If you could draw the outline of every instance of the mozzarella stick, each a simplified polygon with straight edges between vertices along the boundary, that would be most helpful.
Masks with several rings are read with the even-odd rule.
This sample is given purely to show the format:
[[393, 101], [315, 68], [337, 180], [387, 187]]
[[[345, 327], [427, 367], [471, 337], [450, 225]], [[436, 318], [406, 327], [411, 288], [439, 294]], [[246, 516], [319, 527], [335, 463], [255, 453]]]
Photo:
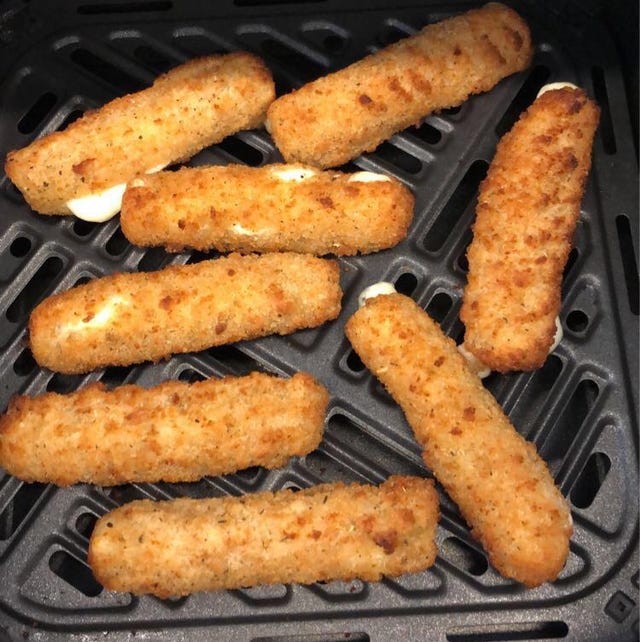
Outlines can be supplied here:
[[38, 365], [63, 373], [79, 373], [110, 365], [126, 365], [148, 361], [157, 361], [176, 353], [199, 351], [210, 347], [271, 334], [287, 334], [299, 329], [317, 326], [339, 315], [342, 292], [339, 283], [339, 268], [336, 262], [300, 254], [284, 253], [241, 256], [236, 254], [191, 265], [169, 267], [153, 273], [120, 273], [100, 278], [47, 298], [34, 309], [29, 320], [30, 347]]
[[469, 271], [460, 316], [466, 326], [464, 347], [488, 367], [501, 372], [536, 369], [546, 361], [556, 331], [555, 320], [560, 311], [562, 274], [569, 254], [591, 161], [592, 144], [599, 117], [599, 107], [578, 87], [566, 87], [543, 92], [499, 143], [486, 178], [480, 187], [472, 241], [467, 252]]
[[194, 592], [249, 587], [254, 585], [295, 582], [309, 584], [317, 581], [362, 579], [368, 581], [420, 571], [432, 565], [436, 557], [435, 534], [438, 517], [438, 500], [432, 481], [413, 477], [392, 477], [378, 487], [359, 484], [325, 484], [295, 492], [289, 489], [235, 497], [162, 501], [138, 500], [116, 509], [98, 520], [90, 540], [88, 560], [96, 578], [106, 589], [140, 594], [151, 593], [162, 598], [186, 595]]
[[269, 105], [276, 95], [270, 72], [258, 57], [241, 52], [192, 60], [159, 77], [150, 88], [113, 100], [101, 108], [87, 113], [63, 131], [52, 133], [7, 156], [5, 171], [33, 209], [43, 214], [74, 214], [87, 220], [103, 221], [117, 213], [126, 183], [136, 175], [151, 172], [175, 162], [188, 159], [202, 149], [237, 131], [262, 125]]
[[147, 389], [134, 385], [125, 385], [108, 392], [101, 384], [93, 384], [77, 392], [63, 395], [50, 392], [34, 398], [23, 396], [13, 398], [5, 415], [0, 418], [0, 465], [9, 473], [25, 481], [50, 483], [65, 486], [81, 482], [104, 485], [113, 485], [134, 482], [180, 482], [195, 481], [207, 475], [224, 475], [256, 465], [271, 469], [283, 466], [293, 455], [302, 456], [314, 450], [321, 442], [325, 413], [329, 398], [328, 392], [308, 374], [296, 374], [290, 379], [282, 379], [262, 373], [253, 373], [244, 377], [228, 377], [189, 384], [173, 381]]
[[368, 300], [347, 322], [346, 333], [354, 348], [364, 363], [384, 385], [402, 409], [423, 451], [424, 461], [459, 507], [473, 534], [487, 551], [491, 564], [501, 573], [530, 587], [554, 580], [562, 569], [568, 555], [572, 524], [569, 508], [534, 445], [526, 441], [513, 427], [495, 399], [483, 386], [480, 379], [470, 371], [454, 342], [443, 334], [439, 326], [411, 298], [398, 294], [381, 294]]
[[383, 141], [435, 111], [461, 104], [472, 94], [488, 91], [506, 76], [525, 69], [530, 63], [533, 53], [528, 26], [517, 13], [501, 4], [491, 3], [481, 8], [425, 27], [418, 33], [391, 45], [341, 70], [318, 79], [274, 101], [268, 110], [266, 125], [285, 160], [325, 167], [341, 165], [364, 151], [372, 151]]
[[292, 251], [322, 255], [326, 254], [345, 255], [374, 252], [395, 245], [405, 237], [413, 215], [414, 198], [410, 190], [394, 178], [370, 172], [347, 174], [331, 171], [320, 172], [307, 166], [275, 164], [257, 168], [238, 165], [189, 168], [134, 179], [125, 190], [121, 215], [121, 226], [124, 234], [131, 243], [144, 246], [164, 245], [169, 251], [179, 251], [186, 247], [207, 250], [253, 252]]

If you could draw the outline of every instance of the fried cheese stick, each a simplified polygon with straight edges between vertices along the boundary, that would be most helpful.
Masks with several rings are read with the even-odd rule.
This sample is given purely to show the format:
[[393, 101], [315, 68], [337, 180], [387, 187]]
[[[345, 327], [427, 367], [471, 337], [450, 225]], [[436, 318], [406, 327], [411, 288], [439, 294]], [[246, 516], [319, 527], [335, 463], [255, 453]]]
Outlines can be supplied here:
[[410, 298], [396, 293], [371, 297], [346, 323], [346, 334], [363, 362], [384, 385], [403, 410], [418, 442], [422, 446], [425, 463], [459, 507], [473, 534], [487, 551], [491, 564], [501, 573], [530, 587], [554, 580], [562, 569], [568, 555], [572, 524], [569, 508], [534, 445], [526, 441], [513, 427], [495, 399], [483, 386], [480, 379], [470, 371], [454, 342], [443, 334], [439, 326]]
[[305, 584], [336, 579], [376, 581], [382, 577], [420, 571], [432, 565], [436, 557], [435, 534], [438, 517], [438, 500], [432, 481], [415, 477], [392, 477], [378, 487], [360, 484], [324, 484], [294, 493], [291, 489], [234, 497], [164, 501], [137, 500], [104, 515], [97, 523], [90, 540], [88, 559], [96, 579], [108, 589], [139, 594], [151, 593], [162, 598], [186, 595], [194, 592], [249, 587], [253, 585], [296, 582]]
[[562, 274], [569, 254], [591, 161], [592, 144], [599, 117], [599, 108], [581, 89], [567, 87], [543, 92], [500, 141], [486, 178], [480, 187], [472, 241], [467, 252], [469, 271], [460, 316], [466, 327], [464, 347], [488, 367], [501, 372], [536, 369], [545, 362], [555, 333], [555, 320], [560, 310]]
[[414, 198], [410, 190], [395, 179], [370, 172], [347, 174], [332, 171], [320, 172], [307, 166], [275, 164], [257, 168], [235, 165], [189, 168], [137, 178], [130, 183], [124, 195], [121, 216], [121, 226], [124, 234], [132, 244], [144, 246], [164, 245], [170, 252], [189, 247], [201, 250], [238, 251], [245, 252], [292, 251], [321, 255], [325, 254], [346, 255], [374, 252], [395, 245], [405, 237], [413, 215]]
[[191, 384], [172, 381], [147, 389], [134, 385], [125, 385], [108, 392], [100, 383], [69, 394], [48, 393], [34, 398], [19, 396], [11, 399], [7, 413], [0, 418], [0, 466], [19, 479], [65, 486], [81, 482], [104, 485], [113, 485], [134, 482], [176, 482], [195, 481], [206, 475], [224, 475], [256, 465], [271, 469], [281, 467], [294, 455], [302, 456], [314, 450], [321, 442], [326, 408], [329, 400], [328, 392], [308, 374], [296, 374], [288, 380], [261, 373], [253, 373], [247, 376], [212, 379]]
[[365, 151], [372, 151], [383, 141], [436, 110], [459, 105], [472, 94], [488, 91], [506, 76], [522, 70], [529, 65], [533, 54], [528, 26], [516, 12], [499, 3], [490, 3], [481, 8], [425, 27], [418, 33], [391, 45], [341, 70], [318, 79], [275, 100], [268, 110], [266, 125], [286, 162], [300, 162], [322, 167], [339, 166]]
[[110, 365], [126, 365], [147, 361], [157, 361], [175, 353], [197, 351], [223, 344], [273, 334], [287, 334], [299, 329], [313, 327], [338, 317], [341, 301], [338, 264], [334, 261], [292, 253], [239, 256], [235, 254], [190, 265], [169, 267], [152, 273], [121, 273], [100, 278], [47, 298], [34, 309], [29, 320], [30, 346], [38, 365], [63, 373], [79, 373]]
[[[43, 214], [76, 214], [88, 220], [105, 220], [116, 213], [126, 183], [137, 174], [143, 174], [189, 158], [202, 149], [237, 131], [262, 125], [268, 106], [276, 94], [270, 72], [258, 57], [241, 52], [191, 60], [159, 77], [150, 88], [118, 98], [99, 109], [88, 112], [64, 131], [51, 133], [22, 149], [10, 152], [5, 162], [5, 171], [33, 209]], [[100, 212], [108, 200], [111, 209]]]

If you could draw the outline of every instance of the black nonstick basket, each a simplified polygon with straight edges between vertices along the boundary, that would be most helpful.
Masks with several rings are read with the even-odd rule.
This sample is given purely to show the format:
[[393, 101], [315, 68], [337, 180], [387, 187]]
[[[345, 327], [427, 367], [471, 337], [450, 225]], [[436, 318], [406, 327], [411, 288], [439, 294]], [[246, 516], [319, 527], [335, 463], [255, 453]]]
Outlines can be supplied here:
[[[382, 171], [398, 177], [416, 193], [416, 215], [408, 238], [396, 248], [373, 255], [340, 259], [344, 297], [341, 318], [320, 328], [178, 356], [160, 364], [107, 369], [76, 377], [38, 369], [28, 348], [26, 323], [31, 310], [44, 297], [94, 277], [119, 271], [148, 271], [203, 259], [202, 253], [170, 254], [131, 246], [121, 233], [117, 218], [102, 224], [34, 214], [4, 174], [0, 173], [0, 411], [4, 411], [11, 395], [71, 391], [91, 381], [152, 385], [167, 379], [192, 380], [259, 370], [286, 375], [304, 369], [328, 386], [332, 396], [321, 448], [275, 472], [257, 468], [189, 484], [133, 484], [108, 488], [86, 485], [63, 489], [19, 481], [0, 470], [0, 640], [220, 640], [262, 642], [312, 642], [412, 640], [479, 642], [522, 640], [638, 640], [638, 166], [616, 38], [600, 18], [596, 3], [508, 2], [529, 21], [537, 51], [532, 67], [458, 107], [429, 117], [344, 168]], [[567, 564], [557, 581], [530, 591], [494, 572], [452, 502], [441, 491], [442, 517], [437, 533], [438, 559], [429, 571], [370, 584], [359, 581], [267, 586], [166, 600], [107, 592], [94, 580], [86, 560], [88, 538], [98, 516], [130, 499], [232, 495], [336, 480], [378, 482], [393, 474], [430, 475], [399, 409], [351, 351], [343, 325], [356, 308], [358, 292], [373, 282], [386, 279], [418, 302], [458, 341], [463, 333], [459, 312], [476, 192], [500, 139], [547, 81], [574, 81], [598, 101], [602, 111], [582, 213], [563, 280], [562, 342], [538, 372], [490, 376], [485, 382], [522, 434], [534, 441], [571, 505], [575, 528]], [[241, 49], [258, 53], [273, 71], [279, 94], [345, 65], [430, 23], [476, 6], [466, 2], [320, 0], [303, 2], [252, 0], [210, 2], [150, 0], [25, 2], [0, 2], [0, 157], [117, 96], [143, 88], [158, 74], [191, 57]], [[256, 166], [281, 159], [266, 131], [258, 130], [237, 134], [197, 155], [190, 164], [241, 162]]]

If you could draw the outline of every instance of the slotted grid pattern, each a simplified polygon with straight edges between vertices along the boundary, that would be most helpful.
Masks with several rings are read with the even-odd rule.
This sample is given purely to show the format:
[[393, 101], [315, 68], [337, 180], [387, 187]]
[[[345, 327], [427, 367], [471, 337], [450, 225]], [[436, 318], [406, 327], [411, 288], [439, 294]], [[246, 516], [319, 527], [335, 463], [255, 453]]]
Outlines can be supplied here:
[[[614, 337], [621, 329], [607, 312], [616, 306], [600, 229], [611, 224], [596, 189], [601, 157], [619, 154], [611, 117], [596, 143], [594, 169], [563, 284], [565, 340], [536, 373], [491, 376], [486, 383], [524, 435], [535, 441], [572, 506], [576, 530], [568, 563], [558, 582], [527, 593], [493, 571], [451, 501], [441, 493], [442, 517], [438, 532], [439, 557], [435, 567], [424, 573], [368, 585], [360, 582], [266, 587], [163, 601], [108, 593], [95, 583], [86, 565], [86, 546], [95, 518], [113, 506], [141, 497], [215, 496], [289, 487], [299, 488], [324, 481], [380, 481], [390, 474], [429, 475], [399, 409], [351, 350], [343, 334], [344, 322], [355, 310], [358, 291], [374, 281], [389, 280], [424, 307], [458, 341], [464, 331], [458, 317], [475, 196], [499, 136], [509, 129], [543, 83], [560, 78], [576, 81], [601, 100], [607, 99], [605, 66], [569, 58], [557, 32], [525, 5], [540, 44], [533, 67], [459, 107], [430, 117], [343, 168], [385, 171], [405, 182], [416, 193], [416, 216], [407, 242], [377, 255], [341, 259], [344, 299], [341, 319], [323, 328], [180, 356], [160, 364], [107, 369], [85, 375], [63, 376], [38, 369], [24, 342], [29, 310], [46, 295], [115, 270], [149, 270], [205, 258], [200, 252], [175, 255], [132, 247], [121, 234], [117, 219], [101, 225], [34, 215], [5, 177], [0, 185], [0, 265], [5, 282], [0, 294], [1, 408], [13, 393], [68, 392], [90, 381], [150, 385], [169, 378], [191, 381], [226, 374], [243, 375], [255, 369], [281, 374], [307, 369], [330, 387], [332, 398], [322, 447], [279, 471], [255, 469], [191, 484], [134, 484], [106, 489], [82, 486], [58, 491], [43, 485], [26, 485], [6, 475], [0, 477], [0, 569], [15, 580], [0, 588], [0, 601], [23, 618], [69, 631], [110, 630], [117, 621], [139, 627], [205, 623], [222, 627], [229, 640], [239, 623], [272, 622], [285, 632], [284, 620], [310, 621], [330, 612], [332, 618], [367, 617], [373, 610], [396, 623], [411, 612], [448, 639], [475, 639], [456, 633], [459, 626], [488, 625], [496, 608], [527, 614], [522, 630], [541, 637], [565, 637], [580, 627], [565, 607], [579, 594], [592, 594], [613, 568], [626, 567], [637, 530], [637, 512], [632, 497], [637, 484], [634, 428], [625, 399], [626, 366]], [[172, 3], [132, 3], [151, 10], [149, 16], [127, 28], [94, 22], [46, 40], [16, 63], [4, 86], [0, 138], [8, 148], [22, 146], [38, 135], [65, 127], [84, 112], [123, 92], [141, 89], [161, 72], [193, 56], [245, 48], [266, 58], [280, 94], [410, 33], [425, 23], [445, 17], [422, 8], [370, 9], [365, 25], [358, 10], [297, 15], [296, 11], [195, 21], [177, 16]], [[200, 153], [189, 164], [241, 162], [257, 166], [280, 159], [268, 135], [262, 130], [238, 134]], [[610, 609], [622, 635], [630, 631], [620, 597]], [[79, 5], [80, 15], [109, 14], [115, 5]], [[468, 617], [451, 620], [449, 614], [463, 605]], [[175, 19], [154, 22], [155, 10]], [[610, 594], [595, 601], [602, 613]]]

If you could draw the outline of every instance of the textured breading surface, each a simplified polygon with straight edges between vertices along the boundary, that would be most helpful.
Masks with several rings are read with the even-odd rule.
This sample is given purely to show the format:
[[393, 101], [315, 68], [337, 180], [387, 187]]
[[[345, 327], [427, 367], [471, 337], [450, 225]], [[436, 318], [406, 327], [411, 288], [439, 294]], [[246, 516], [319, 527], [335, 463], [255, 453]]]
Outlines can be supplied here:
[[222, 475], [258, 465], [271, 469], [283, 466], [291, 456], [307, 454], [318, 446], [322, 437], [326, 409], [329, 399], [328, 391], [307, 374], [296, 374], [290, 380], [259, 373], [253, 373], [245, 377], [228, 377], [189, 384], [173, 381], [148, 389], [129, 384], [107, 392], [99, 383], [70, 394], [47, 393], [34, 398], [19, 396], [12, 399], [6, 414], [0, 418], [0, 466], [19, 479], [57, 484], [63, 486], [81, 482], [104, 485], [112, 485], [133, 482], [176, 482], [197, 480], [206, 475]]
[[70, 214], [66, 202], [128, 181], [137, 174], [144, 173], [153, 168], [189, 158], [198, 151], [237, 131], [262, 125], [268, 106], [275, 97], [274, 85], [270, 72], [258, 57], [240, 52], [224, 55], [216, 55], [190, 61], [159, 77], [150, 88], [116, 99], [99, 109], [87, 113], [62, 132], [56, 132], [35, 141], [26, 147], [9, 153], [6, 160], [5, 171], [33, 209], [44, 214]]
[[163, 598], [196, 592], [245, 587], [261, 584], [298, 582], [306, 584], [334, 579], [378, 581], [381, 577], [420, 571], [432, 565], [436, 555], [434, 539], [438, 516], [438, 500], [432, 481], [413, 477], [392, 477], [378, 487], [358, 484], [325, 484], [295, 492], [289, 489], [243, 496], [208, 499], [182, 499], [158, 502], [143, 500], [131, 502], [105, 515], [97, 522], [90, 541], [88, 559], [95, 576], [107, 589], [132, 592], [138, 594], [151, 593]]
[[463, 357], [458, 352], [454, 342], [443, 334], [439, 326], [411, 299], [398, 293], [371, 298], [347, 322], [346, 333], [362, 361], [380, 380], [402, 408], [419, 444], [423, 447], [423, 459], [457, 505], [472, 529], [472, 534], [483, 544], [493, 566], [504, 575], [531, 586], [554, 580], [563, 567], [568, 554], [572, 523], [568, 505], [555, 484], [545, 463], [537, 453], [536, 448], [517, 433], [495, 399], [483, 386], [479, 378], [470, 372]]
[[198, 351], [214, 346], [272, 334], [287, 334], [299, 329], [317, 326], [339, 315], [342, 294], [339, 282], [339, 265], [334, 261], [293, 253], [242, 256], [235, 254], [190, 265], [168, 267], [160, 271], [147, 273], [120, 273], [100, 278], [47, 298], [34, 309], [29, 320], [30, 345], [35, 359], [41, 366], [64, 373], [78, 373], [109, 365], [127, 365], [149, 360], [156, 361], [176, 353]]
[[599, 118], [599, 108], [581, 89], [563, 88], [542, 93], [499, 143], [487, 176], [480, 187], [472, 242], [467, 252], [469, 271], [460, 316], [466, 327], [465, 346], [486, 365], [497, 371], [528, 370], [540, 367], [546, 359], [555, 334], [555, 319], [560, 310], [562, 273], [569, 254], [591, 161], [592, 142]]
[[221, 251], [261, 252], [285, 250], [315, 254], [347, 255], [372, 252], [393, 246], [405, 237], [413, 215], [414, 198], [410, 190], [395, 179], [364, 182], [353, 179], [359, 176], [330, 171], [320, 172], [304, 166], [276, 164], [257, 168], [237, 165], [189, 168], [137, 178], [128, 186], [123, 199], [121, 218], [122, 230], [131, 243], [144, 246], [165, 245], [170, 252], [189, 247], [204, 250], [214, 248]]
[[419, 33], [391, 45], [339, 71], [320, 78], [274, 101], [267, 111], [267, 126], [286, 162], [298, 161], [322, 167], [340, 166], [364, 151], [372, 151], [383, 141], [434, 111], [461, 104], [472, 94], [488, 91], [503, 78], [529, 66], [533, 52], [528, 26], [518, 14], [501, 4], [491, 3], [483, 7], [423, 28]]

